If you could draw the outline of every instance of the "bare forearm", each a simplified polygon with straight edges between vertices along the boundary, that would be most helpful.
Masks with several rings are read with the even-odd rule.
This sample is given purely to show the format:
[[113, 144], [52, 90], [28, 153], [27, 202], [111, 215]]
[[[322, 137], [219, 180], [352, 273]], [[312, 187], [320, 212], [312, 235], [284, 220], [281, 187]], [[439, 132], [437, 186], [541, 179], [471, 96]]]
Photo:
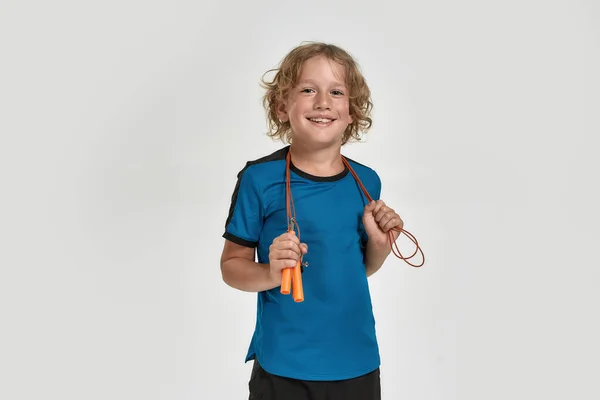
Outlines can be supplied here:
[[239, 290], [249, 292], [258, 292], [268, 290], [278, 286], [280, 283], [273, 282], [268, 264], [261, 264], [242, 258], [232, 258], [222, 263], [221, 268], [223, 280], [230, 286]]
[[391, 252], [390, 244], [377, 244], [368, 240], [365, 254], [365, 258], [366, 272], [367, 276], [371, 276], [379, 270], [388, 256]]

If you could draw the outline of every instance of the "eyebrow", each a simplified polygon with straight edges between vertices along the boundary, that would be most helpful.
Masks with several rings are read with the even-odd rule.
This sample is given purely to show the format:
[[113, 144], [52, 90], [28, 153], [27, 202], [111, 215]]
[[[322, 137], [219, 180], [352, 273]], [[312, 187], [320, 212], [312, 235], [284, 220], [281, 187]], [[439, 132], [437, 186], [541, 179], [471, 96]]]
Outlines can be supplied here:
[[[303, 84], [307, 83], [317, 85], [317, 84], [314, 80], [308, 79], [304, 79], [299, 81], [298, 80], [298, 84]], [[344, 82], [338, 81], [334, 81], [333, 84], [333, 86], [337, 86], [346, 87], [346, 85]]]

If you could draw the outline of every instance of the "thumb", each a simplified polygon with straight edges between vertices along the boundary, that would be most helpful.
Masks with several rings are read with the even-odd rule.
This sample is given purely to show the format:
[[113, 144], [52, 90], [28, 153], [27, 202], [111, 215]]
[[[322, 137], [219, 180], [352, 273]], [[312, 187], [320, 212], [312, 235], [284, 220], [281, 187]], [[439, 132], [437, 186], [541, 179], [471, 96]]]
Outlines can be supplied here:
[[307, 244], [303, 243], [302, 242], [300, 246], [302, 253], [302, 254], [306, 254], [308, 252], [308, 248]]
[[373, 200], [365, 206], [364, 211], [367, 212], [371, 212], [375, 209], [377, 202]]

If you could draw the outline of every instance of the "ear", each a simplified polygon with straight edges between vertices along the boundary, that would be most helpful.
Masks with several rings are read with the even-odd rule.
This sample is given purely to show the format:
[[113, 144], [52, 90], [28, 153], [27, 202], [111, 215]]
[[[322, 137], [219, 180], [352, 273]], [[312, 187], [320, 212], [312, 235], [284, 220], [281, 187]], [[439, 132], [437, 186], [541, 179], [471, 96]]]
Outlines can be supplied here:
[[289, 116], [287, 112], [287, 107], [284, 101], [279, 101], [276, 108], [277, 114], [278, 117], [281, 122], [286, 122], [289, 120]]

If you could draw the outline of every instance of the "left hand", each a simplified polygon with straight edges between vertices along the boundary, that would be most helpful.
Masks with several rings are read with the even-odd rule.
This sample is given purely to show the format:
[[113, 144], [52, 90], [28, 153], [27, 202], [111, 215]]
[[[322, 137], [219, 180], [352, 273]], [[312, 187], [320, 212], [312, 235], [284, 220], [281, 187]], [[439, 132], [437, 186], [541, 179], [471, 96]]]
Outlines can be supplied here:
[[[389, 207], [381, 200], [373, 201], [365, 206], [362, 219], [363, 225], [370, 241], [372, 241], [378, 246], [382, 247], [389, 244], [388, 231], [395, 227], [402, 229], [404, 224], [403, 220], [400, 217], [393, 209]], [[397, 231], [393, 231], [394, 242], [401, 233]]]

